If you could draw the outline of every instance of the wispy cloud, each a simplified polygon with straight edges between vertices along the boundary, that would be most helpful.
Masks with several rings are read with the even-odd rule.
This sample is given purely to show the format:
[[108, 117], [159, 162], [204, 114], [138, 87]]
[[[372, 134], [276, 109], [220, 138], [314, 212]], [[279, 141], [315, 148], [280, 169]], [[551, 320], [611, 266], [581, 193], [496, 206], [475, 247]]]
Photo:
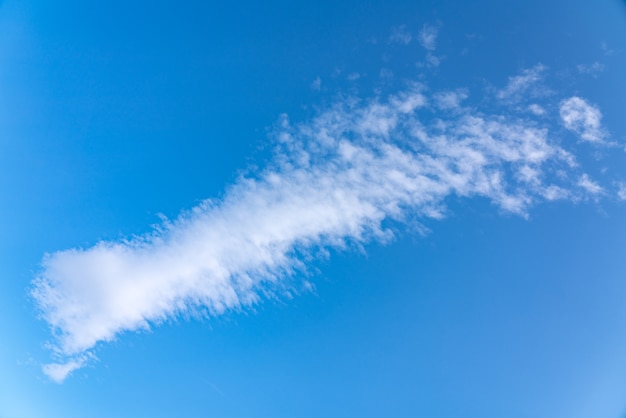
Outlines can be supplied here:
[[601, 123], [602, 115], [598, 108], [590, 104], [582, 98], [576, 96], [563, 100], [560, 104], [560, 116], [565, 127], [569, 130], [579, 135], [584, 141], [595, 142], [601, 142], [607, 136], [606, 132]]
[[430, 51], [434, 51], [436, 49], [436, 45], [438, 33], [438, 28], [429, 24], [425, 24], [419, 32], [418, 35], [418, 39], [421, 45], [426, 49]]
[[545, 66], [541, 64], [538, 64], [531, 68], [522, 70], [521, 74], [509, 78], [508, 82], [505, 88], [497, 91], [496, 96], [499, 100], [517, 102], [528, 97], [534, 97], [540, 95], [541, 93], [545, 93], [544, 89], [538, 88], [539, 83], [542, 81], [546, 70]]
[[438, 108], [442, 110], [447, 110], [458, 109], [461, 105], [462, 101], [468, 98], [468, 92], [464, 89], [453, 91], [444, 91], [436, 93], [432, 96]]
[[624, 183], [620, 183], [619, 182], [618, 187], [617, 195], [620, 200], [626, 200], [626, 184]]
[[441, 61], [443, 57], [434, 55], [434, 54], [429, 51], [426, 55], [424, 61], [420, 61], [416, 63], [416, 67], [418, 68], [422, 68], [426, 67], [429, 68], [438, 68], [441, 63]]
[[544, 115], [546, 114], [546, 110], [540, 105], [535, 103], [528, 105], [528, 110], [532, 113], [538, 116]]
[[582, 74], [590, 74], [595, 75], [605, 70], [605, 65], [597, 61], [591, 64], [580, 64], [576, 66], [577, 70]]
[[578, 182], [578, 185], [587, 191], [590, 195], [598, 195], [603, 193], [604, 189], [596, 182], [590, 179], [586, 173], [582, 174]]
[[610, 56], [614, 54], [614, 50], [609, 47], [606, 41], [602, 41], [600, 46], [605, 56]]
[[410, 32], [407, 30], [406, 25], [401, 25], [393, 28], [389, 39], [391, 43], [392, 42], [398, 43], [406, 45], [410, 43], [413, 38]]
[[294, 124], [284, 115], [275, 130], [275, 156], [263, 171], [240, 179], [225, 191], [224, 198], [207, 200], [144, 235], [125, 240], [100, 242], [90, 248], [63, 250], [46, 255], [31, 292], [55, 336], [54, 347], [60, 362], [44, 366], [43, 372], [58, 382], [83, 365], [97, 343], [111, 341], [125, 331], [145, 329], [177, 315], [211, 316], [245, 308], [295, 285], [295, 273], [306, 269], [306, 261], [322, 247], [347, 248], [374, 240], [387, 241], [393, 236], [394, 226], [406, 219], [440, 219], [446, 215], [446, 199], [451, 196], [486, 198], [503, 211], [524, 216], [536, 202], [598, 193], [593, 180], [579, 170], [574, 156], [555, 142], [543, 117], [541, 121], [481, 112], [460, 104], [469, 96], [465, 90], [428, 93], [425, 86], [417, 84], [389, 97], [364, 100], [344, 97], [311, 120]]

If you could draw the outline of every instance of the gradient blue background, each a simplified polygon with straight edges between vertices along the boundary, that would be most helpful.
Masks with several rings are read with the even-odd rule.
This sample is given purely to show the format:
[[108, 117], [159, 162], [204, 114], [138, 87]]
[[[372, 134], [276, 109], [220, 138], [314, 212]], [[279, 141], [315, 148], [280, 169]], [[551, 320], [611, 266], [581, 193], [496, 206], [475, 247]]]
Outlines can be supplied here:
[[[267, 131], [284, 111], [294, 120], [304, 120], [342, 91], [369, 97], [380, 84], [380, 69], [391, 69], [395, 76], [385, 87], [389, 92], [404, 79], [419, 79], [422, 72], [433, 89], [467, 87], [476, 93], [540, 62], [551, 68], [552, 82], [599, 105], [615, 141], [626, 142], [626, 6], [620, 1], [323, 1], [312, 4], [282, 1], [217, 3], [149, 1], [88, 3], [76, 1], [8, 1], [0, 2], [0, 417], [417, 417], [623, 417], [626, 412], [626, 204], [610, 198], [597, 202], [543, 204], [533, 209], [529, 220], [502, 214], [481, 199], [450, 201], [451, 215], [443, 221], [430, 223], [428, 236], [406, 231], [388, 246], [370, 245], [366, 254], [340, 252], [316, 263], [315, 292], [279, 301], [266, 301], [252, 310], [203, 321], [176, 319], [147, 332], [129, 333], [97, 350], [99, 360], [58, 385], [42, 376], [39, 364], [48, 361], [46, 324], [40, 320], [27, 291], [44, 253], [145, 232], [161, 212], [171, 218], [205, 198], [219, 196], [240, 171], [268, 159]], [[414, 63], [424, 59], [424, 50], [415, 42], [405, 46], [387, 42], [392, 30], [402, 24], [415, 35], [425, 22], [440, 27], [437, 54], [444, 56], [439, 69], [418, 71]], [[582, 161], [626, 179], [622, 150], [606, 151], [602, 158], [581, 146], [589, 156]], [[575, 75], [576, 64], [604, 63], [606, 69], [595, 77]], [[320, 92], [310, 87], [317, 76], [322, 80]], [[352, 83], [345, 76], [356, 71], [362, 76]]]

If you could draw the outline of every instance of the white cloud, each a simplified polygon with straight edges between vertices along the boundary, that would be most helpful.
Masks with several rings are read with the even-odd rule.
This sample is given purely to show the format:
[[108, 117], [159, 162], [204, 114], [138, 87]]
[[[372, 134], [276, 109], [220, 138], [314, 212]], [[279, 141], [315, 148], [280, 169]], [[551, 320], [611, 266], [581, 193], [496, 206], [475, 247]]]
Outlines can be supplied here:
[[603, 193], [604, 189], [597, 183], [590, 179], [586, 173], [581, 176], [577, 184], [582, 188], [588, 193], [592, 195], [598, 195]]
[[[558, 176], [554, 173], [576, 171], [574, 157], [550, 139], [548, 128], [533, 120], [486, 114], [458, 105], [466, 95], [463, 91], [435, 93], [427, 98], [424, 85], [415, 84], [406, 90], [385, 99], [359, 100], [353, 98], [341, 100], [311, 120], [292, 125], [285, 116], [276, 130], [275, 159], [263, 170], [250, 177], [242, 178], [226, 190], [223, 198], [208, 200], [144, 235], [120, 241], [99, 242], [92, 247], [58, 251], [45, 256], [32, 293], [55, 338], [55, 353], [65, 361], [44, 366], [44, 373], [59, 382], [85, 362], [97, 343], [111, 341], [125, 331], [145, 329], [174, 316], [211, 316], [245, 308], [295, 285], [295, 273], [306, 268], [304, 261], [317, 251], [329, 247], [345, 248], [374, 240], [387, 241], [393, 236], [393, 225], [407, 217], [438, 220], [444, 216], [447, 197], [484, 197], [503, 211], [525, 216], [530, 206], [539, 200], [565, 198], [578, 186], [593, 193], [595, 183], [583, 175], [576, 184], [568, 184], [566, 179], [580, 176]], [[433, 119], [431, 102], [456, 109]]]
[[411, 33], [407, 30], [406, 25], [401, 25], [393, 28], [390, 37], [390, 41], [396, 43], [405, 44], [405, 45], [410, 43], [412, 39]]
[[626, 184], [624, 183], [620, 183], [618, 186], [618, 190], [617, 195], [620, 200], [626, 200]]
[[446, 91], [435, 93], [433, 97], [437, 106], [443, 110], [449, 110], [456, 109], [460, 107], [463, 100], [467, 99], [468, 93], [466, 89], [461, 89], [456, 91]]
[[528, 110], [532, 113], [538, 116], [541, 116], [546, 114], [546, 111], [542, 106], [535, 103], [528, 105]]
[[49, 378], [58, 383], [62, 382], [75, 370], [80, 368], [84, 366], [86, 359], [83, 355], [76, 358], [68, 361], [64, 363], [55, 363], [44, 365], [42, 370]]
[[429, 66], [433, 67], [437, 67], [439, 66], [441, 61], [440, 57], [438, 57], [430, 53], [427, 53], [426, 57], [426, 61]]
[[438, 29], [434, 26], [425, 24], [419, 32], [418, 35], [418, 39], [421, 45], [426, 49], [433, 52], [436, 48], [436, 44], [438, 33]]
[[576, 67], [578, 71], [582, 74], [595, 74], [604, 71], [605, 67], [602, 63], [595, 61], [597, 62], [595, 62], [591, 64], [580, 64]]
[[549, 201], [560, 200], [569, 198], [573, 195], [569, 191], [560, 187], [553, 185], [551, 185], [544, 188], [542, 192], [543, 197]]
[[543, 64], [538, 64], [533, 67], [528, 69], [524, 69], [520, 75], [509, 77], [507, 85], [505, 88], [496, 92], [496, 96], [499, 100], [517, 102], [529, 96], [533, 97], [545, 92], [540, 88], [537, 87], [538, 83], [543, 80], [543, 79], [546, 68]]
[[565, 127], [569, 130], [574, 132], [580, 136], [582, 140], [593, 142], [600, 142], [606, 137], [606, 133], [601, 124], [602, 114], [598, 108], [590, 104], [582, 98], [574, 96], [565, 100], [560, 103], [560, 116]]
[[425, 57], [425, 61], [416, 63], [416, 67], [419, 68], [429, 67], [430, 68], [436, 68], [440, 65], [443, 58], [442, 56], [437, 56], [433, 54], [430, 52], [428, 52]]

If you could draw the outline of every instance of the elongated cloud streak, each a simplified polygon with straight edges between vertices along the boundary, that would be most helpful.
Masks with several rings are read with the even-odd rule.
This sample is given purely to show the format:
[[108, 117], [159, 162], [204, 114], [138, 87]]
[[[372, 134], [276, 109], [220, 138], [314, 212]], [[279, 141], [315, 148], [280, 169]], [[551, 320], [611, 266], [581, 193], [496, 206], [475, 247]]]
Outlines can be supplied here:
[[308, 122], [293, 125], [284, 116], [276, 130], [276, 152], [273, 161], [265, 169], [232, 185], [221, 200], [208, 200], [145, 235], [121, 242], [101, 242], [91, 248], [60, 251], [45, 256], [32, 293], [54, 333], [56, 352], [62, 363], [47, 365], [43, 371], [59, 382], [83, 362], [98, 342], [110, 341], [124, 331], [146, 328], [169, 317], [182, 314], [216, 315], [250, 305], [291, 283], [287, 278], [304, 267], [304, 261], [315, 249], [365, 243], [372, 240], [388, 240], [394, 224], [407, 218], [437, 219], [446, 215], [445, 199], [450, 196], [479, 196], [491, 200], [500, 210], [525, 216], [529, 207], [537, 201], [579, 197], [589, 193], [590, 178], [578, 185], [581, 176], [574, 157], [550, 137], [548, 127], [528, 119], [483, 114], [460, 106], [460, 100], [448, 100], [449, 93], [426, 94], [423, 86], [415, 85], [405, 91], [382, 100], [343, 99]]
[[541, 64], [538, 64], [531, 68], [523, 70], [521, 74], [509, 78], [507, 86], [503, 89], [496, 92], [496, 97], [501, 100], [516, 102], [528, 96], [536, 96], [545, 93], [545, 89], [538, 88], [538, 85], [543, 78], [546, 70], [545, 66]]

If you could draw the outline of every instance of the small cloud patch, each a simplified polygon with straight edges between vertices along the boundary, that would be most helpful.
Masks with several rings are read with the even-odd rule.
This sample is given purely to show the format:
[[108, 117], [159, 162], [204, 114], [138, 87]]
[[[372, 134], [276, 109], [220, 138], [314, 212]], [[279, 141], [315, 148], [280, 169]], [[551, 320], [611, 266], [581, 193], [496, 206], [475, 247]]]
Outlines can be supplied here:
[[590, 142], [602, 142], [607, 135], [601, 124], [602, 115], [599, 109], [580, 97], [575, 96], [564, 100], [560, 104], [560, 115], [565, 128], [577, 134], [582, 140]]

